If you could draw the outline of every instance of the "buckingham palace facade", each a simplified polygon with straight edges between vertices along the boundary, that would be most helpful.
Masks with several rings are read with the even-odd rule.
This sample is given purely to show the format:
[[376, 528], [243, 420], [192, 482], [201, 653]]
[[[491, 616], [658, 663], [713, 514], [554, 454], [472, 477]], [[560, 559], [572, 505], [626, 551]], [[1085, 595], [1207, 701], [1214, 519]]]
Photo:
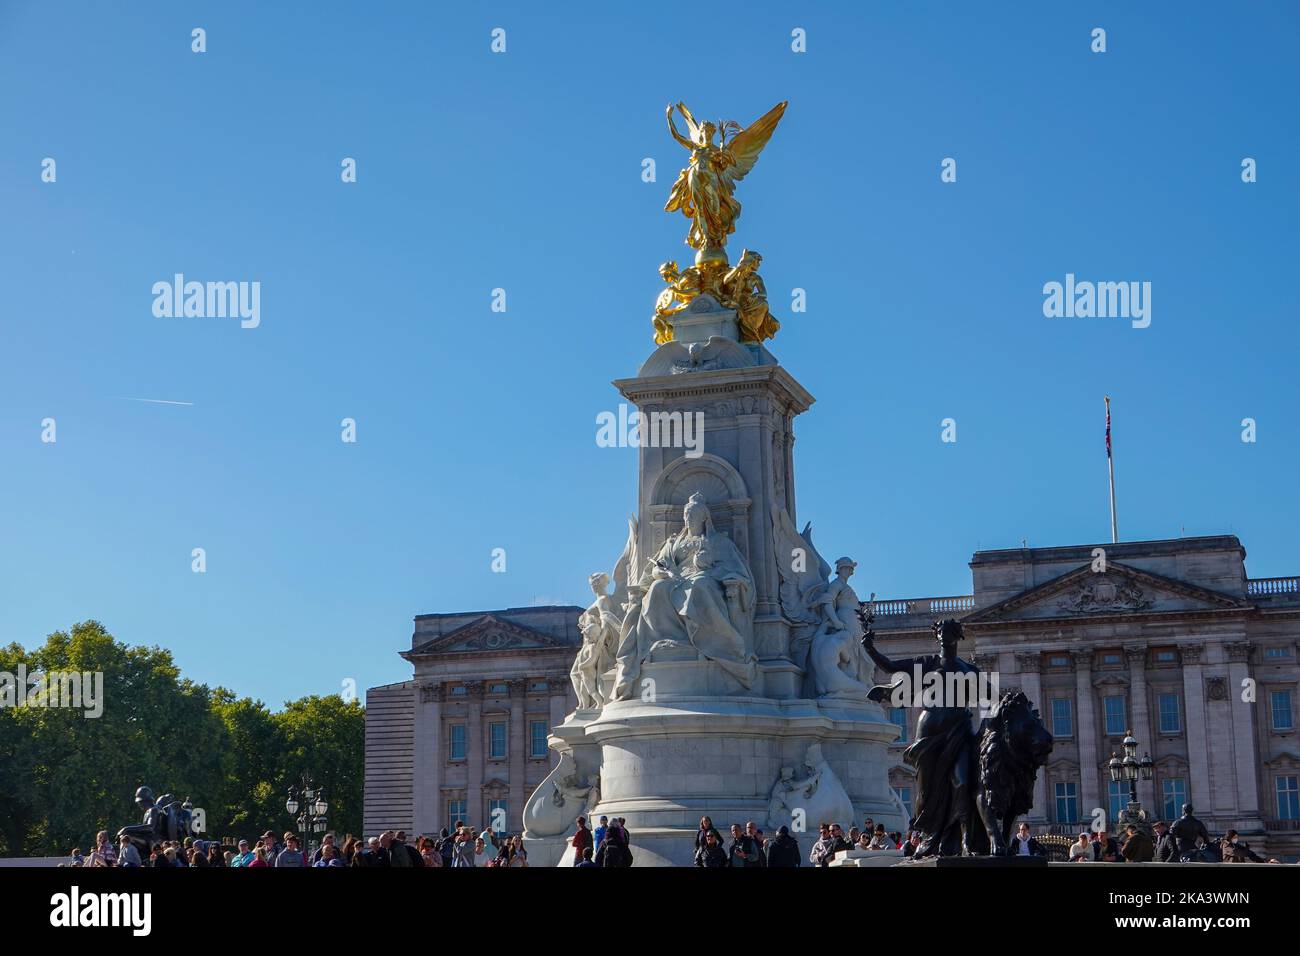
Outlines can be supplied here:
[[[1293, 860], [1300, 852], [1300, 744], [1297, 740], [1297, 642], [1300, 637], [1300, 577], [1249, 579], [1245, 569], [1245, 550], [1234, 535], [1111, 544], [976, 552], [971, 562], [972, 594], [875, 602], [875, 628], [879, 648], [892, 657], [934, 653], [933, 620], [946, 617], [961, 619], [967, 639], [959, 652], [985, 671], [998, 673], [1001, 691], [1022, 690], [1036, 704], [1055, 739], [1054, 752], [1037, 781], [1030, 825], [1070, 836], [1089, 826], [1100, 809], [1110, 830], [1129, 798], [1128, 781], [1113, 782], [1107, 766], [1129, 730], [1155, 763], [1152, 779], [1138, 782], [1139, 803], [1157, 819], [1171, 820], [1189, 801], [1214, 836], [1234, 827], [1256, 848]], [[901, 726], [890, 783], [910, 806], [912, 775], [901, 758], [916, 721], [899, 708], [890, 717]]]
[[[1128, 800], [1128, 782], [1112, 782], [1107, 765], [1129, 730], [1154, 762], [1153, 778], [1138, 784], [1139, 802], [1154, 817], [1169, 819], [1188, 801], [1215, 836], [1234, 827], [1257, 849], [1288, 859], [1300, 856], [1300, 742], [1297, 738], [1297, 643], [1300, 638], [1300, 578], [1247, 578], [1244, 548], [1234, 535], [975, 553], [970, 595], [874, 601], [876, 644], [892, 658], [935, 652], [931, 624], [945, 616], [962, 620], [966, 638], [958, 653], [999, 677], [1000, 690], [1024, 690], [1055, 737], [1055, 751], [1038, 777], [1030, 825], [1062, 834], [1076, 833], [1102, 815], [1110, 829]], [[497, 818], [518, 832], [524, 802], [554, 765], [546, 735], [577, 705], [567, 675], [581, 641], [576, 606], [417, 616], [410, 649], [401, 654], [413, 667], [412, 679], [368, 691], [366, 723], [365, 833], [391, 828], [431, 833], [459, 818], [480, 825]], [[889, 783], [910, 807], [913, 776], [901, 757], [914, 729], [915, 715], [900, 707], [889, 714], [900, 727]]]

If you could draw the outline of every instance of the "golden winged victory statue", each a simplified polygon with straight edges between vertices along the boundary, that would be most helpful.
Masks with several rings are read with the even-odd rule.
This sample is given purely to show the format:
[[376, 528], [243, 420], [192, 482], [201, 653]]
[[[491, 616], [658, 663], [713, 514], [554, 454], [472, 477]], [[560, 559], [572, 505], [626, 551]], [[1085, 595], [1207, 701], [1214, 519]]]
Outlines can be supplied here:
[[[780, 324], [768, 312], [762, 281], [755, 270], [762, 257], [747, 250], [735, 270], [730, 267], [725, 248], [742, 208], [734, 196], [735, 187], [752, 169], [788, 106], [784, 100], [746, 128], [731, 120], [699, 123], [682, 101], [666, 108], [669, 130], [674, 139], [691, 153], [688, 164], [675, 178], [665, 210], [669, 212], [679, 211], [692, 221], [685, 242], [696, 251], [694, 266], [681, 271], [672, 260], [659, 268], [666, 285], [655, 306], [654, 324], [659, 345], [672, 340], [672, 317], [699, 294], [710, 294], [724, 307], [736, 310], [742, 341], [759, 342], [774, 335]], [[682, 114], [689, 136], [683, 136], [674, 123], [674, 112]]]

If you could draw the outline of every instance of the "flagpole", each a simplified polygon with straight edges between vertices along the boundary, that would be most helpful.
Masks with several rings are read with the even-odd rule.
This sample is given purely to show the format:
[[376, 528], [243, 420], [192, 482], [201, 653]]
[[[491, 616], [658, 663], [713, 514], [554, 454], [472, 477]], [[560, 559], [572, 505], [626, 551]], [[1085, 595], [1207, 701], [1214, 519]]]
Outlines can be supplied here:
[[1109, 488], [1112, 544], [1118, 543], [1113, 456], [1111, 430], [1110, 397], [1105, 395], [1106, 421], [1106, 443], [1109, 478]]

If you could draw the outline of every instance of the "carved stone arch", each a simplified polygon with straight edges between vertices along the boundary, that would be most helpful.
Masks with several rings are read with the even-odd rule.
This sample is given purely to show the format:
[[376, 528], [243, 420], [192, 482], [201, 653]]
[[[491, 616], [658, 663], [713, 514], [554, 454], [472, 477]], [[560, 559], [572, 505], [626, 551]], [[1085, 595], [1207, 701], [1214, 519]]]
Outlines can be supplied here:
[[653, 538], [652, 546], [656, 551], [669, 536], [682, 528], [682, 509], [692, 494], [699, 493], [705, 498], [716, 529], [730, 537], [747, 562], [750, 556], [748, 526], [751, 501], [743, 478], [731, 464], [716, 455], [705, 453], [697, 457], [680, 457], [664, 468], [654, 483], [649, 504]]

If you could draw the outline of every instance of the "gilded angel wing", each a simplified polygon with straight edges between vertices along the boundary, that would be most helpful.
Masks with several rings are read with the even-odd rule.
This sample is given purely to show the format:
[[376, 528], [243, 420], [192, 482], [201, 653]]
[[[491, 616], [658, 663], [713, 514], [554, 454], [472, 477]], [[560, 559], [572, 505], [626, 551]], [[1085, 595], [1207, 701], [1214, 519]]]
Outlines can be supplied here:
[[788, 101], [782, 101], [761, 117], [735, 135], [725, 148], [730, 155], [731, 163], [727, 171], [732, 181], [741, 181], [755, 164], [759, 154], [770, 139], [786, 108]]

